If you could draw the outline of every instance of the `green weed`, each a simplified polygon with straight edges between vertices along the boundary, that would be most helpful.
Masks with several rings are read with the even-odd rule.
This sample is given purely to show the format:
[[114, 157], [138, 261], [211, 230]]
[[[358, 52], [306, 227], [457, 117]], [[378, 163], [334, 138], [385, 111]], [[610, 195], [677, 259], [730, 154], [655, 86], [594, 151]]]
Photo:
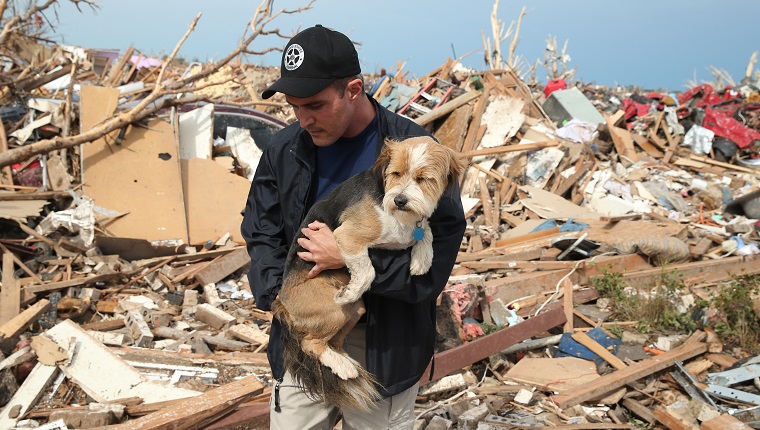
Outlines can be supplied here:
[[741, 275], [733, 278], [731, 283], [721, 288], [716, 297], [712, 301], [712, 305], [717, 312], [718, 317], [714, 324], [715, 330], [725, 342], [733, 343], [753, 354], [760, 353], [760, 319], [753, 309], [753, 301], [757, 296], [760, 286], [760, 275]]
[[631, 288], [624, 278], [623, 274], [602, 269], [602, 275], [592, 279], [592, 285], [602, 296], [610, 299], [612, 309], [615, 313], [618, 320], [629, 321], [638, 321], [637, 330], [643, 333], [649, 332], [653, 329], [662, 330], [674, 330], [682, 332], [692, 332], [696, 327], [696, 323], [690, 318], [690, 314], [679, 311], [678, 306], [685, 288], [678, 274], [674, 272], [664, 272], [656, 278], [656, 283], [649, 290], [641, 291], [635, 288]]

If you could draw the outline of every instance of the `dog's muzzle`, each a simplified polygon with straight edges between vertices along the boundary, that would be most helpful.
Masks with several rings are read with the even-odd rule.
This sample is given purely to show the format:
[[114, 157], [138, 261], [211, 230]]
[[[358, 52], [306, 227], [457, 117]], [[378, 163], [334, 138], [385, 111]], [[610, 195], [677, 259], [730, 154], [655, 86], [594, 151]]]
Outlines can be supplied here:
[[408, 198], [404, 195], [400, 194], [394, 197], [394, 204], [396, 205], [398, 209], [404, 210], [408, 202]]

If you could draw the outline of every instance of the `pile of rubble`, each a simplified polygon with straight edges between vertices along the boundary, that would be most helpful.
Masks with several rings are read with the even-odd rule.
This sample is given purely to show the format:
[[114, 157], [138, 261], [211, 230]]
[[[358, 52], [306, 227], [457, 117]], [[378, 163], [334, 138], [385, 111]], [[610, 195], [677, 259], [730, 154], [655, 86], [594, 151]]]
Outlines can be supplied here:
[[[750, 309], [757, 298], [760, 206], [758, 83], [749, 78], [739, 87], [717, 89], [704, 84], [681, 94], [630, 94], [573, 83], [531, 88], [512, 70], [470, 70], [449, 59], [427, 75], [415, 79], [400, 71], [366, 76], [367, 92], [385, 107], [412, 118], [471, 163], [461, 185], [468, 226], [455, 267], [438, 306], [439, 349], [420, 387], [417, 429], [494, 429], [548, 426], [571, 429], [674, 428], [758, 428], [757, 393], [758, 316], [726, 314], [718, 299], [735, 298], [734, 310]], [[0, 319], [0, 428], [267, 428], [271, 383], [266, 352], [271, 313], [257, 309], [245, 274], [250, 261], [239, 233], [241, 212], [263, 143], [253, 131], [224, 120], [224, 107], [255, 107], [270, 114], [258, 118], [275, 129], [294, 119], [280, 95], [265, 103], [256, 96], [277, 76], [277, 70], [235, 63], [173, 67], [130, 50], [122, 53], [26, 43], [3, 76], [0, 140], [0, 247], [3, 251]], [[668, 309], [677, 324], [665, 325], [655, 316], [626, 312], [624, 296]]]

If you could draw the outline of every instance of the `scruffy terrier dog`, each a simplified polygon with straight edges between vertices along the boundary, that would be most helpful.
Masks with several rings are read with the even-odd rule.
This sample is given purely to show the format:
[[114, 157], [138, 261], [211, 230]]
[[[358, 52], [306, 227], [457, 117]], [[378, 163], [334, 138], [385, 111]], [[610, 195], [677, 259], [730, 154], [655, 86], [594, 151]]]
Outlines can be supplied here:
[[372, 375], [346, 354], [343, 348], [344, 339], [365, 311], [362, 298], [376, 276], [368, 252], [368, 248], [401, 249], [411, 247], [410, 274], [419, 275], [428, 272], [433, 260], [432, 235], [428, 222], [446, 188], [457, 181], [465, 167], [453, 151], [428, 137], [416, 137], [405, 140], [386, 142], [373, 168], [351, 177], [314, 205], [303, 220], [302, 229], [315, 220], [330, 226], [347, 268], [338, 270], [326, 270], [310, 280], [307, 275], [314, 264], [298, 257], [297, 252], [305, 251], [295, 240], [287, 258], [282, 289], [273, 305], [274, 314], [282, 321], [285, 328], [284, 362], [286, 368], [311, 397], [339, 406], [345, 406], [368, 411], [379, 397]]

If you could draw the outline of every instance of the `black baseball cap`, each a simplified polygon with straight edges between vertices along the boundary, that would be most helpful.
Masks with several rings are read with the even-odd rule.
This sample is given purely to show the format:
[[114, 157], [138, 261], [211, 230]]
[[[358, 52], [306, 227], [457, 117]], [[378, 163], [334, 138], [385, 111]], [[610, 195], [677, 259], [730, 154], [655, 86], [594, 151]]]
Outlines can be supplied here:
[[356, 49], [348, 37], [341, 33], [327, 28], [320, 25], [316, 25], [297, 34], [289, 41], [282, 55], [281, 70], [281, 77], [261, 94], [264, 99], [268, 99], [278, 92], [295, 97], [303, 98], [313, 96], [338, 79], [359, 75], [361, 70]]

